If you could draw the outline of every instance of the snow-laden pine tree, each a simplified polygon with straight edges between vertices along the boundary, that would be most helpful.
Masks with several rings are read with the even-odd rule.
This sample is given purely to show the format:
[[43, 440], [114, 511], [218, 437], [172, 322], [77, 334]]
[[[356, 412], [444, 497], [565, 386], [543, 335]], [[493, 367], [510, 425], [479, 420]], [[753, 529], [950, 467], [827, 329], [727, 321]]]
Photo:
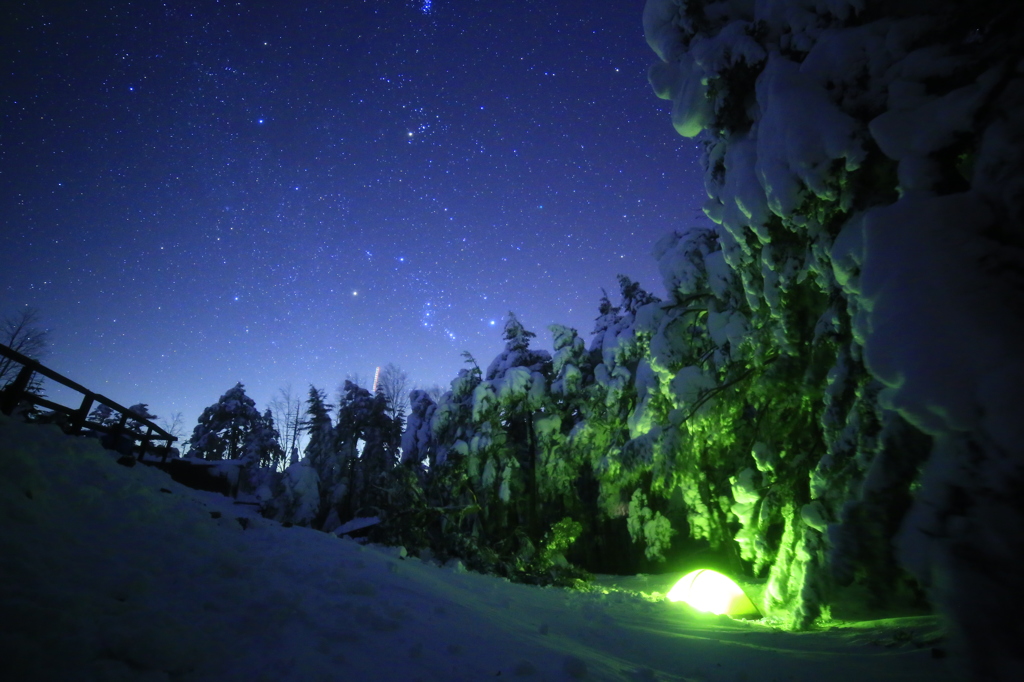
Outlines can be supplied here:
[[261, 421], [247, 445], [246, 452], [243, 458], [257, 467], [276, 471], [284, 465], [285, 455], [280, 442], [280, 435], [276, 427], [272, 411], [268, 407], [262, 415]]
[[473, 393], [482, 380], [482, 373], [474, 358], [467, 351], [463, 355], [470, 368], [463, 368], [451, 382], [451, 388], [438, 399], [436, 409], [432, 417], [432, 428], [436, 450], [436, 463], [442, 465], [448, 461], [449, 457], [465, 457], [469, 452], [469, 442], [471, 438], [473, 413]]
[[[895, 441], [909, 448], [902, 457], [911, 463], [874, 479], [885, 488], [906, 489], [923, 446], [901, 437], [905, 422], [877, 404], [880, 386], [867, 370], [850, 322], [855, 313], [831, 266], [832, 241], [858, 209], [893, 198], [886, 162], [869, 144], [866, 125], [877, 102], [858, 88], [878, 73], [860, 59], [890, 22], [864, 28], [855, 3], [838, 2], [824, 8], [793, 2], [788, 13], [773, 13], [756, 4], [728, 3], [711, 12], [705, 2], [649, 2], [644, 15], [648, 40], [664, 61], [650, 70], [657, 94], [674, 100], [673, 121], [681, 135], [702, 135], [706, 147], [708, 214], [716, 226], [668, 236], [655, 249], [670, 298], [661, 308], [651, 344], [652, 382], [633, 419], [635, 440], [657, 455], [663, 485], [682, 489], [691, 534], [736, 552], [754, 574], [769, 578], [763, 609], [798, 628], [811, 623], [838, 583], [889, 570], [889, 580], [874, 583], [878, 598], [891, 598], [903, 583], [892, 571], [892, 553], [857, 556], [858, 538], [893, 526], [906, 509], [905, 494], [865, 495], [870, 471]], [[873, 504], [867, 513], [854, 512], [862, 504]]]
[[503, 333], [505, 348], [490, 364], [482, 382], [473, 391], [473, 420], [476, 432], [470, 442], [470, 476], [478, 485], [488, 523], [494, 533], [511, 527], [523, 528], [528, 536], [535, 537], [539, 534], [537, 467], [539, 448], [534, 426], [534, 418], [547, 400], [551, 360], [550, 353], [530, 348], [534, 333], [526, 330], [511, 311], [505, 322]]
[[[573, 330], [559, 328], [559, 398], [554, 400], [549, 390], [552, 373], [551, 354], [531, 347], [534, 336], [510, 312], [503, 329], [505, 347], [483, 374], [471, 356], [465, 355], [472, 368], [463, 370], [436, 403], [423, 391], [411, 392], [412, 411], [403, 440], [404, 463], [389, 476], [403, 484], [390, 486], [389, 495], [408, 504], [403, 518], [416, 518], [421, 524], [419, 534], [399, 520], [389, 532], [409, 543], [428, 543], [437, 556], [458, 556], [477, 569], [528, 580], [570, 582], [580, 574], [566, 563], [565, 551], [582, 532], [582, 525], [571, 516], [583, 514], [575, 503], [576, 474], [558, 463], [568, 439], [567, 431], [581, 418], [576, 402], [592, 374], [589, 352]], [[557, 483], [550, 473], [562, 472]], [[418, 469], [421, 461], [429, 465]]]
[[633, 420], [654, 451], [684, 474], [691, 533], [723, 539], [734, 527], [741, 558], [770, 579], [762, 608], [799, 628], [811, 622], [837, 589], [848, 582], [866, 587], [882, 602], [896, 598], [907, 581], [899, 566], [910, 569], [957, 625], [983, 679], [1019, 679], [1024, 665], [1015, 652], [1022, 626], [999, 616], [1006, 593], [1023, 594], [1024, 520], [1024, 423], [1014, 411], [1024, 374], [1024, 192], [1024, 76], [1021, 69], [1024, 8], [1020, 3], [891, 0], [761, 1], [647, 0], [644, 33], [660, 60], [649, 72], [655, 92], [673, 103], [672, 122], [680, 134], [703, 141], [709, 229], [680, 233], [658, 244], [658, 256], [670, 295], [652, 339], [653, 417]]
[[339, 472], [334, 452], [334, 428], [330, 415], [331, 405], [327, 404], [324, 390], [310, 386], [306, 407], [306, 418], [302, 423], [302, 428], [307, 433], [308, 439], [304, 454], [310, 465], [318, 471], [324, 481], [331, 481], [337, 478]]
[[[647, 355], [653, 329], [651, 318], [658, 310], [659, 300], [627, 276], [619, 276], [620, 304], [614, 307], [606, 295], [602, 296], [590, 351], [594, 381], [582, 394], [579, 409], [583, 419], [573, 427], [571, 445], [574, 456], [590, 463], [580, 471], [587, 477], [592, 475], [598, 482], [598, 506], [603, 515], [612, 519], [625, 518], [628, 531], [633, 540], [642, 544], [647, 558], [656, 561], [662, 560], [675, 532], [660, 500], [650, 494], [659, 482], [650, 475], [654, 464], [649, 439], [634, 437], [645, 436], [646, 423], [638, 425], [636, 420], [646, 414], [642, 409], [650, 398], [649, 390], [653, 375]], [[595, 517], [593, 528], [602, 530], [594, 542], [609, 542], [607, 524], [599, 525]]]
[[348, 488], [347, 508], [338, 510], [342, 523], [354, 516], [371, 516], [377, 514], [383, 502], [379, 493], [383, 484], [382, 479], [398, 463], [401, 425], [392, 418], [388, 400], [382, 392], [374, 394], [347, 379], [341, 391], [335, 435], [335, 448], [346, 468], [346, 481]]
[[410, 411], [401, 442], [401, 454], [402, 462], [410, 462], [416, 464], [426, 462], [428, 467], [433, 467], [436, 463], [436, 449], [431, 426], [434, 412], [438, 407], [427, 391], [414, 389], [409, 394]]
[[576, 483], [583, 474], [581, 469], [590, 462], [579, 456], [581, 449], [569, 447], [571, 435], [576, 427], [585, 417], [584, 404], [587, 390], [594, 385], [592, 362], [584, 342], [575, 329], [555, 324], [549, 326], [553, 339], [550, 395], [542, 411], [533, 418], [538, 447], [538, 490], [545, 506], [554, 502], [574, 506], [579, 496]]
[[[206, 408], [201, 415], [190, 440], [190, 456], [213, 460], [234, 460], [239, 462], [238, 481], [239, 489], [246, 493], [256, 491], [267, 477], [270, 470], [276, 468], [284, 459], [270, 412], [261, 415], [250, 397], [246, 395], [243, 384], [239, 383], [220, 397], [217, 403]], [[143, 404], [131, 407], [133, 412], [152, 418]]]
[[429, 436], [422, 427], [416, 430], [425, 437], [434, 454], [423, 486], [427, 504], [443, 513], [430, 520], [439, 527], [433, 535], [432, 548], [442, 558], [457, 556], [465, 559], [478, 551], [480, 505], [469, 469], [470, 444], [475, 433], [475, 424], [473, 418], [473, 398], [475, 390], [482, 380], [482, 374], [475, 360], [467, 351], [462, 354], [470, 368], [462, 368], [450, 384], [450, 389], [440, 396], [430, 414]]
[[146, 432], [147, 428], [142, 420], [147, 420], [154, 423], [159, 417], [150, 413], [148, 404], [143, 403], [139, 403], [130, 406], [128, 409], [131, 416], [126, 421], [126, 428], [135, 433], [142, 434]]
[[335, 504], [347, 494], [347, 485], [344, 481], [345, 477], [345, 465], [335, 447], [335, 431], [330, 415], [331, 406], [326, 401], [325, 391], [310, 385], [306, 405], [306, 419], [301, 423], [308, 436], [303, 462], [316, 472], [319, 488], [319, 499], [316, 525], [320, 526]]
[[292, 463], [282, 472], [273, 485], [270, 497], [264, 503], [261, 513], [282, 523], [303, 526], [313, 526], [318, 518], [321, 506], [319, 477], [316, 470], [308, 464], [308, 458]]
[[193, 432], [190, 440], [192, 456], [213, 460], [245, 460], [258, 467], [260, 460], [273, 458], [276, 450], [281, 448], [268, 430], [264, 417], [256, 408], [255, 403], [245, 392], [243, 384], [239, 382], [229, 390], [214, 404], [204, 409]]

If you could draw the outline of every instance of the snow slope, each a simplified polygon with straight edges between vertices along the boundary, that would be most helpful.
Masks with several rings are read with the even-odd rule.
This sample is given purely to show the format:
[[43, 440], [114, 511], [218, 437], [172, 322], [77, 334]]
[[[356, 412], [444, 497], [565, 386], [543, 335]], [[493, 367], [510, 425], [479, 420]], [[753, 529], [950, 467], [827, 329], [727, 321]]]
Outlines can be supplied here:
[[185, 488], [154, 468], [121, 466], [92, 440], [68, 438], [54, 427], [22, 424], [0, 416], [0, 649], [0, 678], [12, 680], [473, 680], [514, 677], [530, 680], [855, 681], [960, 679], [957, 656], [945, 656], [937, 620], [925, 618], [836, 624], [830, 629], [794, 634], [760, 624], [704, 615], [660, 599], [651, 578], [632, 578], [633, 590], [608, 586], [587, 592], [531, 587], [403, 557], [400, 549], [369, 546], [300, 527], [285, 528], [224, 497]]

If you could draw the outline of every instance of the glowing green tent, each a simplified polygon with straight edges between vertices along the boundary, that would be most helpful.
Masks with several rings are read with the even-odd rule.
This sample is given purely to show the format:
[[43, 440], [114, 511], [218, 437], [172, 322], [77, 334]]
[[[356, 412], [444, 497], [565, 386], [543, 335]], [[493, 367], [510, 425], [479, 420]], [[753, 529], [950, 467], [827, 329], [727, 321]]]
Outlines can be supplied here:
[[669, 601], [683, 601], [698, 610], [718, 614], [726, 614], [732, 617], [741, 618], [759, 617], [761, 614], [744, 592], [734, 581], [724, 575], [709, 569], [701, 569], [689, 573], [679, 580], [667, 594]]

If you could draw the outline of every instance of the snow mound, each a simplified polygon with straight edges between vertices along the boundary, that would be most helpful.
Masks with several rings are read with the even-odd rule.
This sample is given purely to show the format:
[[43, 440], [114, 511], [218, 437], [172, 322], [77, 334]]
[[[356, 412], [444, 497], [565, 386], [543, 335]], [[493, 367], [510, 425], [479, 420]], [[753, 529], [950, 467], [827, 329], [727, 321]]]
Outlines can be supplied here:
[[529, 587], [482, 575], [447, 570], [403, 556], [400, 550], [362, 545], [301, 527], [284, 528], [224, 496], [184, 488], [161, 471], [141, 466], [125, 469], [93, 440], [69, 438], [53, 427], [25, 425], [0, 415], [0, 608], [0, 672], [4, 679], [60, 680], [478, 680], [505, 677], [542, 680], [827, 679], [836, 681], [953, 679], [948, 659], [936, 658], [925, 628], [896, 625], [869, 625], [796, 635], [720, 617], [705, 617], [682, 605], [607, 587], [585, 592]]

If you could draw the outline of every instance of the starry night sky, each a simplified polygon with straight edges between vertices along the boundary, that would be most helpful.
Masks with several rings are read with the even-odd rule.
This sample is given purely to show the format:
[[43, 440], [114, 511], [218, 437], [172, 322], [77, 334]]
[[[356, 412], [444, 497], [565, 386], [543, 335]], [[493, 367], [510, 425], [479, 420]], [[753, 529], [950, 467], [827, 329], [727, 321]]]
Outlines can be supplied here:
[[590, 338], [602, 286], [615, 298], [617, 273], [626, 273], [660, 296], [662, 289], [650, 248], [662, 234], [698, 221], [703, 197], [698, 145], [675, 134], [667, 104], [655, 98], [645, 78], [655, 58], [642, 37], [642, 2], [563, 0], [403, 0], [294, 2], [29, 2], [0, 22], [0, 314], [35, 305], [52, 334], [46, 365], [125, 405], [143, 401], [160, 417], [183, 411], [187, 436], [203, 408], [240, 380], [261, 409], [286, 384], [303, 396], [310, 383], [333, 391], [350, 374], [370, 384], [375, 367], [392, 361], [408, 372], [414, 387], [448, 386], [469, 350], [483, 367], [502, 349], [501, 324], [509, 309], [550, 349], [549, 323], [569, 324]]

